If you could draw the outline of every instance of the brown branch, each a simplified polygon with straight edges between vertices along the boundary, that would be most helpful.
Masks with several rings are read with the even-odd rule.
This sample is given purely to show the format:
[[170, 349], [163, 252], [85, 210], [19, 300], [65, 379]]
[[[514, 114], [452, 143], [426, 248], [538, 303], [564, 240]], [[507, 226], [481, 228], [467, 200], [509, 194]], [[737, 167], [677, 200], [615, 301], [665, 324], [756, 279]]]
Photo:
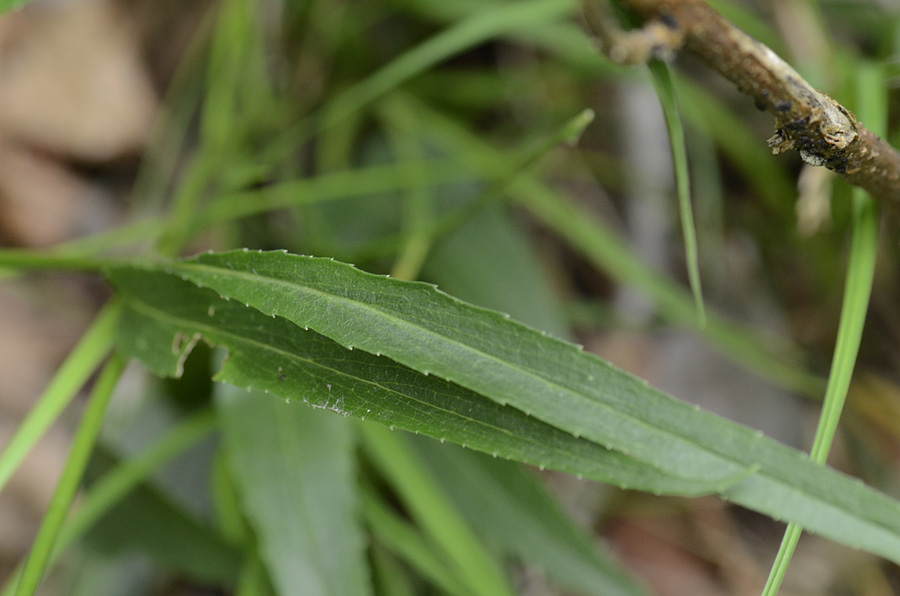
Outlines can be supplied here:
[[702, 0], [619, 0], [645, 21], [644, 28], [626, 32], [619, 30], [606, 10], [607, 0], [584, 0], [586, 22], [600, 42], [601, 49], [614, 60], [628, 63], [655, 58], [665, 58], [681, 46], [699, 56], [754, 100], [757, 107], [771, 113], [776, 119], [776, 133], [768, 142], [774, 154], [796, 148], [805, 162], [815, 166], [823, 166], [841, 174], [851, 183], [868, 191], [870, 195], [886, 204], [900, 207], [900, 154], [884, 140], [861, 125], [852, 113], [823, 93], [816, 90], [770, 49], [741, 31]]

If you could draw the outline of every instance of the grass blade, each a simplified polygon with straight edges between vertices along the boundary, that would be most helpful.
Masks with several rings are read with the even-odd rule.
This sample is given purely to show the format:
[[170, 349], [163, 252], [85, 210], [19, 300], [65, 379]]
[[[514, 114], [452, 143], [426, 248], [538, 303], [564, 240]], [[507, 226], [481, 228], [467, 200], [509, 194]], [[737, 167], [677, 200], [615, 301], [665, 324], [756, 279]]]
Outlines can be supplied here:
[[110, 351], [114, 342], [115, 331], [121, 314], [121, 305], [114, 301], [100, 313], [62, 365], [37, 403], [20, 425], [0, 455], [0, 489], [1, 491], [22, 461], [49, 428], [58, 418], [80, 389]]
[[706, 326], [706, 318], [699, 267], [698, 247], [690, 194], [690, 179], [684, 130], [680, 115], [672, 77], [667, 65], [659, 61], [651, 61], [649, 66], [652, 77], [664, 114], [669, 136], [674, 169], [682, 230], [685, 247], [685, 253], [689, 282], [694, 299], [698, 327], [702, 328]]
[[[813, 461], [825, 465], [847, 394], [859, 349], [874, 280], [875, 266], [878, 249], [879, 211], [877, 203], [857, 186], [852, 191], [853, 206], [850, 253], [840, 320], [832, 366], [825, 398], [810, 457]], [[864, 63], [858, 73], [859, 116], [869, 124], [877, 134], [884, 134], [887, 113], [886, 98], [883, 88], [881, 68]], [[781, 585], [803, 529], [800, 524], [790, 523], [787, 528], [763, 592], [763, 596], [775, 596]]]
[[451, 596], [470, 596], [470, 591], [450, 570], [447, 566], [436, 554], [431, 544], [425, 541], [412, 525], [404, 521], [385, 504], [375, 493], [373, 489], [366, 487], [362, 492], [363, 507], [366, 520], [374, 536], [386, 547], [401, 557], [420, 574]]
[[115, 354], [104, 368], [92, 392], [91, 398], [78, 430], [73, 440], [70, 455], [53, 496], [48, 510], [44, 517], [34, 544], [22, 571], [16, 591], [16, 596], [33, 596], [48, 565], [59, 533], [76, 493], [103, 422], [106, 410], [116, 384], [125, 367], [125, 360]]

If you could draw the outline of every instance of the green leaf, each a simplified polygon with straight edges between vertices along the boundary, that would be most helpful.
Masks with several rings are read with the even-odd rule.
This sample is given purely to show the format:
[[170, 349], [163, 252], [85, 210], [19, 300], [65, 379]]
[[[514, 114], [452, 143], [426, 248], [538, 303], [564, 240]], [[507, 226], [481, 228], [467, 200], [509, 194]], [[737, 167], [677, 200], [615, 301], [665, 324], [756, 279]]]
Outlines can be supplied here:
[[[900, 504], [838, 473], [819, 468], [803, 454], [764, 437], [761, 433], [728, 421], [652, 389], [645, 382], [568, 343], [550, 337], [496, 313], [465, 304], [425, 284], [399, 281], [368, 274], [332, 260], [273, 253], [239, 251], [206, 255], [165, 266], [169, 272], [255, 307], [265, 314], [285, 317], [301, 328], [309, 327], [344, 345], [379, 354], [418, 371], [436, 375], [572, 434], [596, 442], [630, 458], [628, 473], [655, 468], [652, 478], [642, 478], [641, 484], [651, 490], [672, 491], [672, 480], [682, 479], [697, 491], [712, 491], [745, 506], [781, 520], [795, 521], [822, 535], [900, 561]], [[130, 348], [141, 347], [145, 357], [177, 359], [197, 331], [178, 334], [177, 320], [157, 325], [130, 342]], [[163, 310], [183, 309], [177, 297], [163, 297], [162, 305], [151, 308], [145, 302], [153, 289], [139, 284], [141, 269], [122, 269], [110, 271], [120, 288], [128, 290], [129, 311], [147, 317], [167, 316]], [[265, 388], [281, 393], [274, 361], [248, 352], [244, 364], [255, 375], [223, 374], [225, 379], [244, 386], [262, 378]], [[323, 405], [347, 414], [366, 415], [365, 408], [348, 407], [349, 396], [372, 398], [372, 389], [357, 394], [341, 383], [337, 392], [329, 382], [332, 395]], [[506, 448], [510, 435], [489, 427], [481, 429], [484, 442]], [[333, 352], [327, 357], [314, 350], [304, 357], [326, 365], [347, 359]], [[405, 420], [414, 430], [436, 426], [421, 415]], [[369, 374], [359, 371], [357, 390], [372, 382]], [[287, 337], [267, 335], [271, 341], [297, 341], [295, 332]], [[533, 436], [515, 429], [516, 441], [534, 440]], [[258, 333], [238, 322], [237, 333]], [[126, 318], [123, 327], [141, 325], [140, 320]], [[654, 486], [657, 473], [665, 481]]]
[[356, 496], [353, 435], [346, 420], [265, 396], [233, 390], [224, 392], [217, 401], [226, 444], [238, 490], [242, 496], [244, 512], [257, 533], [261, 557], [268, 569], [277, 592], [284, 595], [295, 594], [299, 588], [309, 596], [371, 595]]
[[459, 508], [486, 539], [528, 564], [536, 566], [558, 586], [588, 596], [639, 596], [647, 594], [607, 554], [600, 551], [586, 532], [576, 525], [534, 477], [518, 465], [472, 452], [439, 445], [431, 441], [420, 440], [416, 445], [431, 469], [439, 470], [438, 479]]
[[[703, 412], [650, 388], [645, 381], [619, 370], [577, 346], [551, 337], [513, 321], [505, 315], [465, 304], [427, 284], [404, 282], [370, 274], [336, 261], [271, 252], [236, 251], [220, 254], [208, 254], [166, 266], [167, 271], [252, 306], [266, 314], [282, 316], [302, 327], [311, 328], [348, 348], [356, 348], [387, 357], [424, 374], [434, 374], [564, 430], [696, 483], [699, 489], [713, 492], [760, 463], [752, 447], [760, 438], [758, 434]], [[737, 435], [746, 442], [737, 449], [729, 447]]]
[[243, 387], [252, 387], [310, 405], [420, 433], [500, 456], [622, 486], [678, 494], [694, 493], [694, 483], [676, 478], [558, 429], [433, 376], [424, 376], [392, 361], [357, 350], [349, 351], [313, 331], [306, 331], [281, 318], [268, 317], [237, 302], [222, 300], [216, 293], [162, 273], [120, 268], [110, 274], [127, 303], [118, 341], [120, 351], [141, 361], [160, 376], [176, 376], [191, 347], [201, 339], [228, 349], [228, 357], [216, 379]]

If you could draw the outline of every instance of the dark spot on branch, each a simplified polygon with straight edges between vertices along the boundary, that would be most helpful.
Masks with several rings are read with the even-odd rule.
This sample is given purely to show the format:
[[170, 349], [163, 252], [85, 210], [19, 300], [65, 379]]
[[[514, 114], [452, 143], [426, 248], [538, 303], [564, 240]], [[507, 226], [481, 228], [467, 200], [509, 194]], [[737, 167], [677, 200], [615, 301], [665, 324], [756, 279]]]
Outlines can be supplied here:
[[834, 157], [828, 160], [827, 167], [838, 173], [842, 173], [846, 172], [848, 163], [848, 158], [842, 155]]
[[760, 111], [765, 111], [766, 107], [766, 105], [762, 99], [757, 97], [754, 101], [754, 103], [755, 107]]
[[795, 132], [799, 132], [806, 128], [809, 122], [809, 117], [805, 117], [789, 122], [784, 126], [789, 130]]
[[775, 106], [776, 110], [783, 112], [791, 111], [792, 106], [792, 102], [789, 100], [785, 100], [780, 102]]
[[675, 30], [679, 29], [680, 25], [679, 20], [671, 13], [666, 11], [659, 14], [659, 20], [670, 29]]

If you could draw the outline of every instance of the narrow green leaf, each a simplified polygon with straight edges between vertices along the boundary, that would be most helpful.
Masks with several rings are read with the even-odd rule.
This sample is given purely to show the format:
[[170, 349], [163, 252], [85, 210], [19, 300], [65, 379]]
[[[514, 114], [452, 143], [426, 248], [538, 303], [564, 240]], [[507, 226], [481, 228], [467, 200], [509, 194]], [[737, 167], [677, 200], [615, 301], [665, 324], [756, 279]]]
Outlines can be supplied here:
[[30, 451], [59, 417], [86, 381], [109, 353], [114, 342], [115, 331], [120, 319], [121, 307], [115, 300], [104, 308], [66, 359], [40, 398], [0, 453], [0, 492], [4, 487], [12, 475]]
[[[645, 382], [572, 345], [510, 320], [507, 316], [463, 303], [427, 284], [404, 282], [366, 273], [340, 262], [275, 252], [236, 251], [222, 254], [208, 254], [167, 266], [167, 271], [253, 306], [266, 314], [282, 316], [302, 327], [309, 327], [349, 348], [357, 348], [389, 358], [425, 374], [434, 374], [569, 432], [696, 483], [699, 490], [717, 491], [759, 464], [753, 448], [760, 436], [651, 389]], [[736, 449], [732, 445], [737, 435], [744, 442]]]
[[89, 402], [74, 438], [68, 459], [55, 489], [51, 501], [24, 566], [15, 592], [17, 596], [31, 596], [35, 593], [48, 565], [59, 534], [78, 489], [101, 428], [106, 410], [116, 385], [124, 369], [126, 362], [120, 355], [114, 354], [112, 358], [105, 364], [92, 390]]
[[353, 436], [346, 420], [265, 396], [233, 390], [224, 392], [216, 402], [222, 419], [224, 436], [238, 490], [242, 496], [244, 512], [257, 533], [261, 557], [279, 594], [296, 594], [298, 589], [310, 596], [371, 595], [355, 490]]
[[[810, 456], [813, 461], [825, 465], [834, 438], [850, 384], [859, 351], [874, 280], [880, 222], [880, 210], [875, 200], [859, 187], [854, 187], [852, 194], [853, 205], [850, 252], [836, 344], [824, 402]], [[869, 123], [877, 134], [886, 134], [887, 96], [884, 90], [882, 69], [876, 65], [864, 63], [858, 66], [857, 92], [859, 117]], [[763, 591], [763, 596], [775, 596], [781, 585], [803, 529], [798, 523], [789, 523]]]
[[702, 328], [706, 326], [706, 319], [699, 268], [697, 240], [690, 194], [690, 181], [684, 130], [671, 74], [666, 64], [659, 61], [652, 61], [649, 66], [655, 88], [663, 110], [668, 131], [673, 161], [681, 224], [685, 248], [688, 275], [697, 314], [697, 325]]
[[284, 319], [268, 317], [235, 301], [225, 301], [211, 291], [162, 273], [123, 269], [112, 273], [113, 280], [122, 290], [127, 303], [118, 346], [126, 355], [141, 359], [152, 371], [165, 376], [177, 375], [192, 345], [201, 339], [228, 349], [228, 357], [216, 379], [244, 387], [252, 387], [311, 405], [413, 431], [489, 453], [622, 486], [678, 494], [696, 494], [695, 484], [662, 472], [586, 440], [581, 440], [509, 407], [502, 406], [434, 376], [424, 376], [394, 362], [357, 350], [349, 351], [321, 335], [300, 329]]
[[[664, 476], [662, 486], [640, 480], [652, 490], [672, 490], [671, 479], [693, 483], [694, 491], [716, 491], [733, 501], [779, 519], [799, 522], [814, 532], [900, 561], [900, 504], [840, 474], [820, 468], [802, 454], [746, 428], [669, 397], [573, 345], [537, 332], [494, 312], [473, 307], [437, 291], [433, 286], [371, 275], [330, 260], [276, 253], [240, 251], [208, 255], [166, 266], [170, 272], [249, 304], [274, 317], [280, 316], [330, 336], [343, 345], [385, 355], [398, 363], [360, 359], [374, 367], [394, 367], [394, 376], [384, 371], [376, 383], [370, 371], [359, 370], [355, 388], [334, 370], [334, 383], [307, 379], [317, 392], [302, 394], [309, 401], [343, 413], [365, 416], [384, 396], [373, 397], [373, 388], [401, 390], [395, 397], [422, 390], [418, 381], [413, 388], [388, 382], [403, 375], [400, 363], [423, 373], [433, 373], [551, 425], [616, 450], [630, 462]], [[181, 329], [187, 322], [167, 314], [197, 307], [161, 288], [165, 275], [149, 279], [151, 270], [121, 268], [109, 273], [121, 289], [128, 291], [129, 314], [122, 328], [145, 329], [126, 332], [122, 349], [171, 371], [196, 333], [215, 343], [236, 343], [242, 334], [256, 335], [241, 355], [243, 370], [226, 366], [221, 378], [240, 385], [254, 384], [283, 395], [292, 390], [276, 367], [293, 366], [289, 356], [302, 349], [301, 359], [314, 367], [346, 362], [347, 354], [332, 351], [325, 355], [313, 346], [295, 346], [278, 359], [258, 354], [269, 341], [300, 342], [297, 332], [282, 337], [235, 320], [237, 328], [216, 338], [216, 327]], [[510, 451], [510, 436], [498, 429], [481, 427], [483, 444]], [[406, 427], [435, 429], [435, 422], [418, 413], [405, 421]], [[382, 411], [389, 424], [412, 412], [387, 408]], [[533, 440], [533, 435], [515, 431], [516, 442]], [[444, 407], [461, 405], [456, 395]], [[432, 401], [436, 386], [424, 391]], [[613, 471], [605, 456], [603, 472]], [[633, 466], [625, 470], [640, 479]], [[313, 339], [326, 349], [325, 339]], [[481, 423], [480, 413], [469, 420]], [[441, 393], [453, 390], [449, 383]]]

